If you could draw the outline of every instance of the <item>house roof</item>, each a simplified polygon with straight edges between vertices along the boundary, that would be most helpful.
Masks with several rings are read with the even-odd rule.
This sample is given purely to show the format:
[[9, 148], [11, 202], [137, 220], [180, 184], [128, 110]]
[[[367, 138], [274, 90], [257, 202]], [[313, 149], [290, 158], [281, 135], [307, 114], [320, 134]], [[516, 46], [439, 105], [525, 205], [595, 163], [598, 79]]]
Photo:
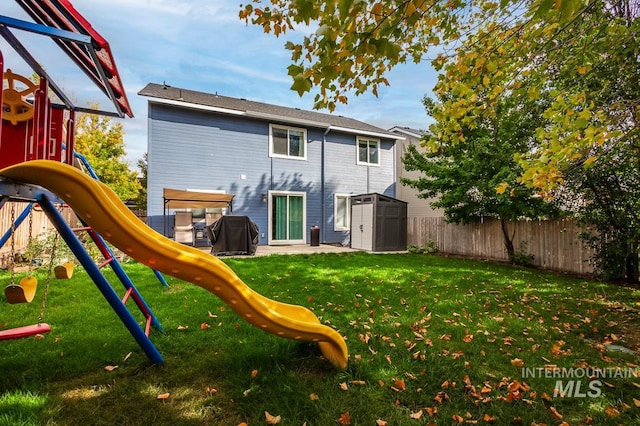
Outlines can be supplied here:
[[390, 139], [405, 139], [397, 135], [378, 127], [344, 116], [305, 110], [253, 101], [242, 98], [235, 98], [174, 87], [163, 84], [150, 83], [137, 94], [151, 98], [150, 102], [162, 103], [181, 107], [205, 110], [219, 113], [244, 116], [261, 119], [308, 126], [356, 134], [375, 136]]
[[391, 132], [395, 132], [410, 136], [417, 138], [421, 138], [423, 136], [428, 134], [428, 131], [416, 129], [408, 127], [400, 126], [395, 126], [388, 130]]

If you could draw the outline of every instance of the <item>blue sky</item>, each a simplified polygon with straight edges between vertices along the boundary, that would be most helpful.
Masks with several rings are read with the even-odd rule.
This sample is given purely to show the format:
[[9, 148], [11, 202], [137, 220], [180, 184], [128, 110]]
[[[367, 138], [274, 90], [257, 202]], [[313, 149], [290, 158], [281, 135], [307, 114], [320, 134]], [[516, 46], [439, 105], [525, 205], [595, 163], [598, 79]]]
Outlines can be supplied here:
[[[301, 97], [289, 89], [291, 82], [286, 70], [290, 62], [289, 52], [283, 47], [286, 40], [299, 38], [314, 29], [300, 28], [284, 37], [277, 38], [252, 25], [248, 26], [238, 18], [239, 3], [220, 0], [72, 0], [73, 5], [109, 43], [135, 116], [123, 119], [126, 147], [131, 167], [146, 152], [147, 136], [147, 98], [138, 96], [137, 92], [148, 83], [164, 83], [176, 87], [310, 110], [313, 104], [313, 93]], [[380, 89], [378, 98], [368, 94], [350, 98], [349, 104], [338, 107], [335, 113], [363, 121], [386, 129], [395, 125], [426, 129], [430, 122], [421, 103], [422, 97], [435, 85], [436, 75], [427, 61], [421, 64], [403, 64], [387, 75], [391, 85]], [[77, 105], [85, 106], [89, 102], [98, 102], [106, 109], [108, 101], [56, 46], [45, 37], [14, 30], [15, 34]], [[28, 76], [33, 72], [2, 39], [0, 44], [6, 67]], [[26, 20], [31, 20], [14, 1], [2, 0], [0, 15]]]

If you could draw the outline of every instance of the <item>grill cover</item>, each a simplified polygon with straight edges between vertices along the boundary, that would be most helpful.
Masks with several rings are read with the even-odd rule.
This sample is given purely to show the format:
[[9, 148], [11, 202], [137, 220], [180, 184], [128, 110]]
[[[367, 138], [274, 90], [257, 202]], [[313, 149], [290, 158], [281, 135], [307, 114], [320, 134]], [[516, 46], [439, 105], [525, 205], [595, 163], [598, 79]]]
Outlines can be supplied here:
[[230, 215], [221, 217], [212, 224], [206, 227], [207, 235], [211, 243], [211, 253], [218, 255], [237, 255], [241, 254], [254, 255], [257, 249], [259, 237], [259, 230], [257, 224], [247, 216], [236, 216]]

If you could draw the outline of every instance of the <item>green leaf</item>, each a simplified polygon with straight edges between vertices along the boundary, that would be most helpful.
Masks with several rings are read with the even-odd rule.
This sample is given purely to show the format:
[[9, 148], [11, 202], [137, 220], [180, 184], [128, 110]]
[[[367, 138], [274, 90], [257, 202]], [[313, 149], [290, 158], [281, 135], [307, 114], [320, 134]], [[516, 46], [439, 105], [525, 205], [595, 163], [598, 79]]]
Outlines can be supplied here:
[[301, 73], [294, 76], [294, 81], [290, 89], [296, 91], [301, 97], [305, 93], [310, 91], [312, 86], [312, 82], [309, 78], [305, 78], [303, 74]]

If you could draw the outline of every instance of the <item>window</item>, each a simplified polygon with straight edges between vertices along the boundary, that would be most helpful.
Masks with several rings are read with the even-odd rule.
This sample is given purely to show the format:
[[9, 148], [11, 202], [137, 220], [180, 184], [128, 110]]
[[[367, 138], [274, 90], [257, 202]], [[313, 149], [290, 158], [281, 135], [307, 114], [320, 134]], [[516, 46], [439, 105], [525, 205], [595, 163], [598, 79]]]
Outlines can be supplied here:
[[334, 230], [337, 231], [350, 230], [350, 196], [348, 195], [336, 194], [334, 200]]
[[380, 164], [379, 157], [379, 141], [374, 139], [368, 139], [359, 137], [357, 141], [358, 157], [357, 164], [363, 164], [378, 165]]
[[306, 193], [300, 192], [273, 192], [269, 191], [270, 239], [269, 244], [301, 244], [305, 242], [306, 216], [305, 206], [306, 204]]
[[306, 159], [306, 130], [297, 128], [291, 128], [272, 125], [270, 127], [270, 156], [279, 157], [284, 157], [298, 159]]

